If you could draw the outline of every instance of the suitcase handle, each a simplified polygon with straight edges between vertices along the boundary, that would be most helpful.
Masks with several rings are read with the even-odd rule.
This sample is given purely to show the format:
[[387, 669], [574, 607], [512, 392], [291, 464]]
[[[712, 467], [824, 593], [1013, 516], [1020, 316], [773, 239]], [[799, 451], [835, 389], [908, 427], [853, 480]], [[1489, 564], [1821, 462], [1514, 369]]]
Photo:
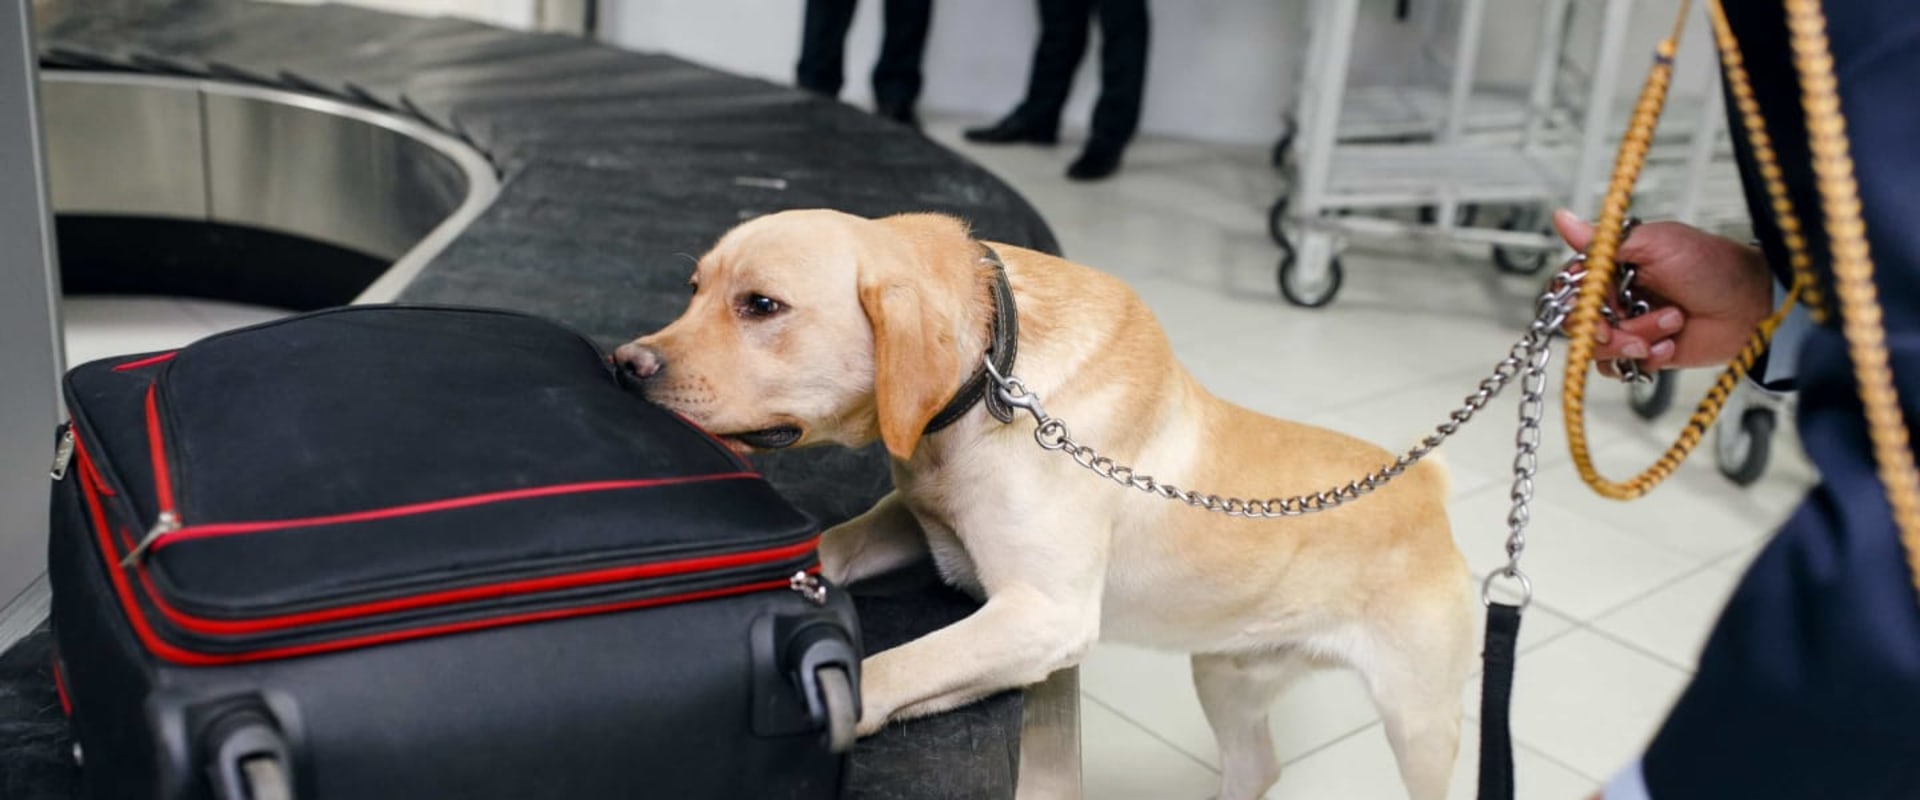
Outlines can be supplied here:
[[217, 720], [209, 730], [209, 741], [214, 743], [214, 756], [207, 768], [215, 797], [219, 800], [294, 800], [290, 753], [286, 740], [272, 720], [262, 711], [250, 708], [232, 712]]

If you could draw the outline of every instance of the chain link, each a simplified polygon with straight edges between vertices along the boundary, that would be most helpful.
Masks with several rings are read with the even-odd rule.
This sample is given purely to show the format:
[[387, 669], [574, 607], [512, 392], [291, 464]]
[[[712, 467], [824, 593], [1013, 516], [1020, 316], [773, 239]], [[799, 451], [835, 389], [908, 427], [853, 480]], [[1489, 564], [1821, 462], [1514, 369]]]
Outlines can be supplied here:
[[[1065, 453], [1080, 466], [1123, 487], [1235, 517], [1260, 518], [1294, 517], [1335, 508], [1378, 490], [1407, 471], [1451, 437], [1518, 376], [1521, 387], [1506, 546], [1507, 564], [1489, 573], [1482, 584], [1482, 602], [1491, 604], [1494, 583], [1502, 578], [1517, 582], [1522, 609], [1532, 602], [1532, 584], [1519, 565], [1526, 546], [1526, 529], [1530, 521], [1544, 417], [1547, 367], [1551, 359], [1551, 341], [1571, 313], [1575, 299], [1586, 276], [1583, 255], [1576, 255], [1553, 277], [1537, 300], [1535, 316], [1527, 331], [1469, 397], [1425, 438], [1387, 465], [1347, 484], [1293, 497], [1254, 500], [1200, 493], [1156, 480], [1075, 440], [1065, 422], [1048, 414], [1037, 397], [1018, 377], [1002, 375], [988, 358], [985, 365], [1000, 397], [1011, 407], [1027, 411], [1036, 420], [1035, 439], [1042, 448]], [[1629, 319], [1649, 311], [1649, 304], [1630, 289], [1634, 274], [1629, 265], [1616, 288], [1618, 304]], [[1624, 380], [1647, 380], [1636, 362], [1615, 362]], [[1629, 220], [1628, 234], [1638, 220]]]
[[[1516, 343], [1470, 396], [1427, 436], [1391, 463], [1347, 484], [1293, 497], [1260, 500], [1226, 497], [1198, 492], [1156, 479], [1098, 453], [1094, 447], [1075, 441], [1066, 423], [1047, 414], [1038, 397], [1017, 377], [1001, 375], [988, 359], [987, 368], [1001, 398], [1011, 407], [1027, 411], [1036, 420], [1035, 439], [1042, 448], [1065, 453], [1082, 467], [1121, 486], [1234, 517], [1267, 518], [1295, 517], [1336, 508], [1382, 488], [1428, 455], [1465, 425], [1512, 381], [1525, 372], [1531, 384], [1527, 388], [1534, 420], [1531, 433], [1522, 432], [1524, 457], [1528, 461], [1527, 492], [1531, 496], [1532, 464], [1540, 440], [1539, 423], [1544, 403], [1544, 369], [1551, 339], [1570, 312], [1572, 301], [1585, 274], [1577, 258], [1564, 267], [1538, 299], [1536, 315], [1526, 335]], [[1508, 551], [1514, 558], [1524, 542], [1517, 529]], [[1524, 508], [1514, 513], [1523, 519]]]
[[[1530, 604], [1533, 592], [1530, 580], [1518, 567], [1526, 545], [1526, 529], [1531, 520], [1531, 507], [1538, 468], [1538, 449], [1542, 441], [1542, 424], [1545, 412], [1545, 383], [1551, 355], [1549, 341], [1558, 324], [1543, 328], [1545, 314], [1535, 322], [1523, 344], [1527, 346], [1526, 362], [1520, 384], [1519, 424], [1515, 439], [1516, 453], [1512, 467], [1514, 476], [1510, 492], [1509, 535], [1505, 547], [1509, 559], [1505, 566], [1490, 573], [1482, 583], [1482, 602], [1491, 605], [1493, 585], [1497, 579], [1506, 578], [1517, 583], [1521, 597], [1519, 605], [1522, 609]], [[1555, 312], [1563, 323], [1567, 305], [1557, 306]]]
[[[1617, 274], [1616, 298], [1620, 309], [1617, 315], [1612, 307], [1602, 306], [1601, 315], [1610, 324], [1617, 324], [1621, 318], [1630, 319], [1637, 318], [1651, 311], [1651, 302], [1640, 296], [1633, 286], [1637, 277], [1637, 267], [1630, 263], [1622, 263]], [[1615, 359], [1612, 364], [1622, 381], [1629, 383], [1651, 383], [1655, 377], [1643, 369], [1639, 361], [1630, 359]], [[1621, 238], [1622, 244], [1642, 222], [1636, 217], [1628, 217], [1624, 223]], [[1584, 253], [1576, 257], [1584, 262]]]

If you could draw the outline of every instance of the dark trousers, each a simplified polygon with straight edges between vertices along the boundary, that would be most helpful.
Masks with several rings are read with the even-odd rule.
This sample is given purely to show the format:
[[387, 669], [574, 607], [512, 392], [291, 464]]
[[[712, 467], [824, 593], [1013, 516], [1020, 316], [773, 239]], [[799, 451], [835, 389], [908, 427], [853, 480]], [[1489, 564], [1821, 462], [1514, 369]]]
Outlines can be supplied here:
[[1041, 34], [1033, 59], [1027, 95], [1014, 114], [1043, 128], [1056, 127], [1087, 45], [1092, 18], [1097, 15], [1102, 35], [1100, 95], [1093, 114], [1090, 141], [1117, 146], [1127, 144], [1137, 129], [1144, 89], [1150, 24], [1146, 0], [1039, 0]]
[[[883, 109], [911, 110], [917, 100], [922, 86], [921, 64], [930, 22], [932, 0], [885, 0], [883, 43], [871, 78], [877, 106]], [[797, 82], [800, 87], [830, 97], [837, 97], [844, 83], [844, 44], [858, 0], [808, 0], [805, 13], [801, 56], [797, 68]]]

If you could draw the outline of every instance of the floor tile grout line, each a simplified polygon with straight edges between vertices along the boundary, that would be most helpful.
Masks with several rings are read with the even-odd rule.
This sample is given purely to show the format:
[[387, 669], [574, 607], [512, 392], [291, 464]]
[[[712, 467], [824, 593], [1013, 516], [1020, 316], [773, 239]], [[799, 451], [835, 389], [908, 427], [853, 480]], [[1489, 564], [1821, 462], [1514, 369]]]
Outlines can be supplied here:
[[1364, 725], [1347, 732], [1308, 750], [1282, 763], [1282, 769], [1283, 775], [1286, 768], [1297, 764], [1312, 756], [1316, 755], [1374, 728], [1383, 728], [1384, 722], [1377, 718]]
[[1585, 770], [1556, 757], [1545, 751], [1538, 745], [1529, 742], [1522, 738], [1514, 738], [1516, 747], [1585, 779], [1593, 782], [1597, 785], [1603, 783], [1607, 779], [1588, 774]]
[[[1713, 564], [1734, 553], [1740, 552], [1739, 546], [1724, 553], [1702, 555], [1697, 552], [1683, 550], [1660, 540], [1643, 536], [1610, 521], [1602, 521], [1589, 518], [1589, 522], [1665, 553], [1691, 562], [1690, 571], [1701, 566]], [[1507, 487], [1500, 481], [1492, 485], [1483, 487], [1449, 498], [1449, 504], [1477, 499], [1479, 495]], [[1598, 454], [1613, 449], [1618, 445], [1594, 451]], [[1536, 491], [1533, 502], [1537, 504], [1543, 501]], [[1543, 464], [1540, 471], [1550, 468]]]
[[1219, 769], [1206, 762], [1202, 757], [1190, 752], [1180, 745], [1163, 736], [1160, 732], [1129, 715], [1115, 706], [1084, 690], [1081, 693], [1083, 699], [1090, 701], [1118, 717], [1124, 721], [1215, 775], [1220, 775]]
[[1709, 559], [1663, 583], [1657, 585], [1629, 598], [1607, 607], [1581, 621], [1584, 623], [1597, 621], [1643, 600], [1649, 599], [1651, 595], [1664, 591], [1714, 568], [1715, 560]]
[[1677, 663], [1643, 646], [1623, 637], [1589, 624], [1583, 624], [1581, 628], [1600, 638], [1658, 662], [1662, 665], [1676, 669], [1690, 678], [1697, 673], [1697, 665], [1693, 666]]

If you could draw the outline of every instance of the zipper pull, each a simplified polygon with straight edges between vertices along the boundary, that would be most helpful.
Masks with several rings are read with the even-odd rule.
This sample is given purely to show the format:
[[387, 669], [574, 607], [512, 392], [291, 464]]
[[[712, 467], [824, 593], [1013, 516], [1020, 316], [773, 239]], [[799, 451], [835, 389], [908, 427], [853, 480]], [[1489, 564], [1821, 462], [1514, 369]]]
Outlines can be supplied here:
[[817, 606], [824, 606], [826, 601], [827, 589], [819, 577], [806, 571], [799, 571], [790, 577], [789, 588]]
[[161, 511], [155, 524], [128, 554], [122, 559], [121, 567], [132, 567], [138, 564], [153, 545], [166, 534], [179, 530], [182, 526], [179, 516], [173, 510]]
[[63, 480], [73, 459], [76, 447], [76, 438], [70, 423], [61, 425], [61, 433], [57, 442], [55, 455], [49, 473], [52, 479], [56, 481]]

